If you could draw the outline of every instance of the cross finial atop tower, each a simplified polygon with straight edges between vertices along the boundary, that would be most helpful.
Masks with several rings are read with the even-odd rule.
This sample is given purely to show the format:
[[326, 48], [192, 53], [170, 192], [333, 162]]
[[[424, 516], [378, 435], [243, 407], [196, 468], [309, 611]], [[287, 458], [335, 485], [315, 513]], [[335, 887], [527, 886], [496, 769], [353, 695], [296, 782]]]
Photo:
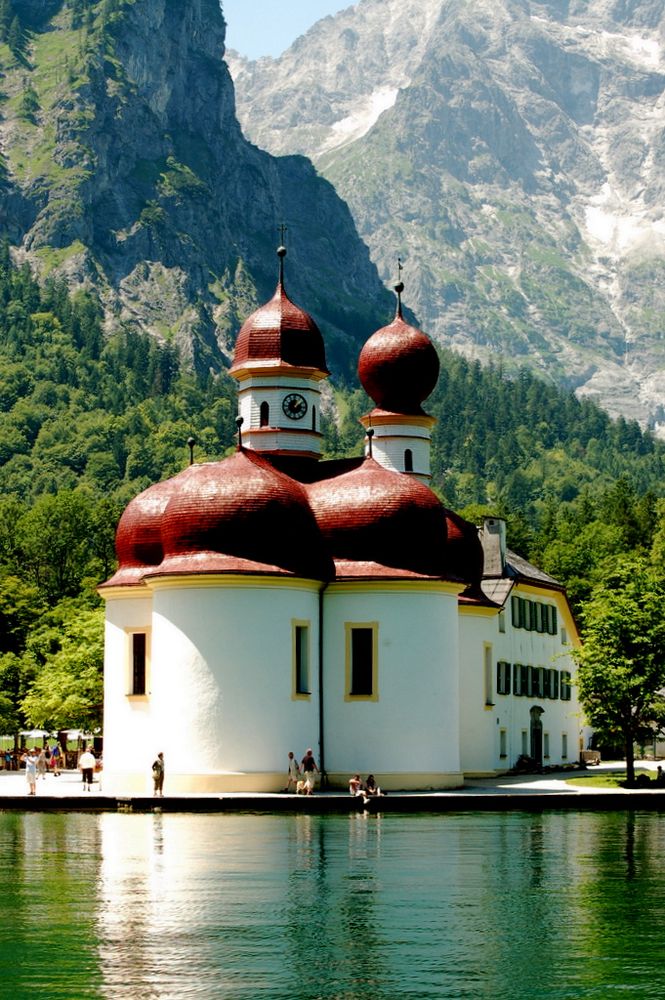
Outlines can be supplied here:
[[283, 286], [284, 276], [284, 258], [287, 252], [285, 244], [285, 235], [289, 228], [282, 222], [278, 227], [280, 235], [280, 245], [277, 250], [278, 257], [280, 262], [279, 267], [279, 284]]
[[402, 317], [402, 310], [401, 295], [404, 289], [404, 285], [401, 279], [401, 275], [403, 268], [401, 257], [397, 257], [398, 275], [398, 280], [394, 287], [394, 289], [397, 295], [397, 305], [396, 316], [401, 319]]

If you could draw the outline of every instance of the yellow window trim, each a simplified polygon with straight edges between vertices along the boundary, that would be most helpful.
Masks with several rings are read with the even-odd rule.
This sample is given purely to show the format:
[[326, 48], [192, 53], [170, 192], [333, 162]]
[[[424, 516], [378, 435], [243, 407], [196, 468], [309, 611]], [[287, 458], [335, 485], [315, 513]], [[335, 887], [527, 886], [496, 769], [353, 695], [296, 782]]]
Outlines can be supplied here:
[[[292, 635], [292, 700], [301, 701], [307, 701], [311, 700], [311, 620], [291, 619]], [[307, 655], [307, 678], [310, 691], [306, 692], [297, 692], [297, 627], [303, 627], [307, 629], [306, 655]]]
[[[345, 688], [344, 701], [349, 702], [365, 701], [374, 702], [379, 701], [378, 686], [378, 635], [379, 623], [375, 621], [371, 622], [365, 621], [363, 622], [345, 622]], [[352, 666], [352, 629], [372, 629], [372, 695], [359, 695], [351, 694]]]
[[[126, 638], [125, 647], [125, 679], [126, 697], [130, 700], [147, 700], [150, 694], [151, 666], [151, 627], [129, 627], [124, 629]], [[133, 675], [132, 638], [134, 634], [145, 634], [146, 639], [145, 658], [145, 694], [136, 694], [132, 691]]]

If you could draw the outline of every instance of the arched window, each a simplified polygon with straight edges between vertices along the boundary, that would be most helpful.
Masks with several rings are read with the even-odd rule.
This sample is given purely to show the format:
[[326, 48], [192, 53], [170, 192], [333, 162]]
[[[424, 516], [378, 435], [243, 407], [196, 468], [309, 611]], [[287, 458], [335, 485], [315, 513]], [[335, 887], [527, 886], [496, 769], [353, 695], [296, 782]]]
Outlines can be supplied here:
[[260, 426], [264, 427], [269, 425], [269, 404], [265, 401], [260, 404]]
[[316, 432], [316, 408], [314, 405], [312, 408], [312, 430]]
[[405, 472], [409, 473], [413, 472], [413, 454], [411, 449], [405, 449], [404, 456], [404, 468]]

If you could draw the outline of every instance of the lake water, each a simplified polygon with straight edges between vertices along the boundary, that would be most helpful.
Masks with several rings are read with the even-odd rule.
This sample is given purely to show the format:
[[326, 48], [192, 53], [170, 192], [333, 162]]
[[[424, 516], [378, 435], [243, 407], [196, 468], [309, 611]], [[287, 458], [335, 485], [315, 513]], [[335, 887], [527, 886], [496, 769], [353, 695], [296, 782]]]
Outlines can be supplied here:
[[0, 997], [13, 1000], [109, 998], [335, 998], [520, 998], [661, 998], [664, 989], [665, 821], [657, 813], [549, 813], [538, 815], [516, 813], [386, 816], [46, 814], [0, 813]]

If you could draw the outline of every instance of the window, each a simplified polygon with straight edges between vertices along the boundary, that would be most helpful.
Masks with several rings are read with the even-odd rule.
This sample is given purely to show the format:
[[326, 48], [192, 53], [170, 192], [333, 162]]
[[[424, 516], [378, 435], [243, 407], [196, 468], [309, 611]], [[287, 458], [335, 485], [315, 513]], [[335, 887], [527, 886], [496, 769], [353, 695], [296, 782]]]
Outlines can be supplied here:
[[378, 623], [346, 623], [346, 671], [347, 675], [346, 692], [346, 698], [364, 698], [378, 701], [377, 674], [377, 651]]
[[513, 595], [511, 599], [512, 623], [515, 628], [523, 628], [528, 631], [534, 631], [556, 635], [558, 630], [557, 619], [557, 610], [554, 606]]
[[552, 699], [558, 699], [559, 695], [559, 672], [555, 669], [551, 669], [548, 671], [550, 678], [549, 684], [550, 686], [550, 690], [549, 697]]
[[485, 699], [485, 706], [489, 707], [494, 704], [493, 695], [492, 658], [492, 646], [488, 644], [484, 644], [484, 677]]
[[562, 701], [571, 701], [571, 674], [567, 671], [561, 671], [560, 684], [560, 696]]
[[521, 754], [524, 756], [528, 756], [529, 743], [528, 738], [528, 730], [523, 729], [521, 732]]
[[513, 693], [517, 696], [525, 696], [528, 692], [528, 666], [517, 663], [515, 663], [513, 667]]
[[503, 695], [509, 695], [511, 688], [511, 665], [506, 661], [497, 661], [497, 685], [496, 689], [498, 694]]
[[562, 746], [561, 753], [562, 759], [566, 759], [568, 755], [568, 738], [566, 733], [562, 733]]
[[309, 696], [310, 690], [309, 623], [293, 621], [293, 688], [295, 696]]
[[564, 646], [568, 644], [568, 638], [566, 629], [563, 626], [561, 629], [561, 642]]
[[499, 736], [499, 754], [500, 758], [505, 758], [508, 756], [507, 749], [507, 729], [500, 729]]
[[260, 426], [263, 427], [269, 426], [269, 404], [265, 401], [260, 404]]
[[506, 630], [505, 611], [501, 610], [498, 616], [498, 629], [499, 633], [504, 634]]
[[405, 449], [404, 456], [404, 471], [408, 473], [413, 472], [413, 454], [411, 449]]
[[533, 697], [540, 698], [544, 697], [544, 668], [540, 667], [529, 667], [529, 689], [528, 693]]
[[147, 645], [145, 632], [136, 632], [130, 634], [131, 651], [131, 679], [130, 694], [135, 695], [142, 696], [146, 694], [146, 661], [147, 663], [146, 651]]
[[522, 627], [529, 631], [531, 630], [531, 602], [524, 598], [520, 598], [520, 617], [521, 627]]
[[550, 738], [548, 732], [543, 732], [543, 755], [546, 759], [550, 757]]

